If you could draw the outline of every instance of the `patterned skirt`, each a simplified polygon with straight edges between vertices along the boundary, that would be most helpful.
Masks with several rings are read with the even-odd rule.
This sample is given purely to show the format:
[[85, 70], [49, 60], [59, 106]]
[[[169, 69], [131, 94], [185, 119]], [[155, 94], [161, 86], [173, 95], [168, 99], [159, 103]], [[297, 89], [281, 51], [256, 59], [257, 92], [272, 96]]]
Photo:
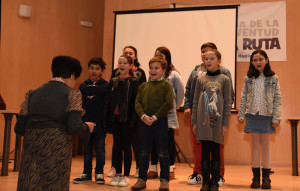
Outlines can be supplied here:
[[22, 156], [17, 189], [18, 191], [37, 190], [47, 190], [56, 191], [69, 190], [69, 183], [71, 167], [72, 153], [72, 145], [71, 136], [62, 129], [54, 128], [49, 128], [45, 129], [27, 129], [24, 137], [23, 146]]

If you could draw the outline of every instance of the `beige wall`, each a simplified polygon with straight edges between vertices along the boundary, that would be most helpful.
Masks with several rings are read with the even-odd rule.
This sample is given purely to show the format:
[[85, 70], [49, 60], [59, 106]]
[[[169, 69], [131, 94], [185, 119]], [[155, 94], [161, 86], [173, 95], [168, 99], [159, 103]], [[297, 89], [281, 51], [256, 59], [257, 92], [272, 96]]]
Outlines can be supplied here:
[[[82, 64], [84, 69], [80, 80], [87, 78], [87, 63], [91, 57], [102, 55], [104, 12], [104, 0], [2, 0], [1, 24], [0, 61], [0, 92], [6, 103], [8, 110], [19, 110], [19, 105], [24, 99], [25, 92], [29, 90], [37, 87], [51, 79], [51, 62], [53, 57], [57, 55], [68, 55], [77, 58]], [[31, 18], [25, 18], [17, 16], [20, 3], [31, 6]], [[4, 119], [2, 115], [0, 117], [0, 154], [2, 152]], [[80, 25], [80, 20], [87, 20], [93, 22], [93, 28], [87, 28]], [[12, 146], [14, 139], [14, 133], [12, 133]]]
[[[50, 67], [51, 60], [55, 55], [64, 54], [73, 56], [79, 59], [84, 66], [84, 70], [81, 81], [87, 77], [86, 70], [86, 64], [92, 56], [102, 56], [109, 65], [104, 78], [108, 79], [110, 75], [113, 48], [114, 18], [113, 11], [143, 9], [167, 8], [172, 3], [192, 5], [205, 5], [234, 4], [250, 2], [260, 2], [260, 0], [180, 0], [108, 0], [84, 0], [2, 0], [0, 56], [0, 91], [7, 104], [7, 109], [17, 110], [24, 97], [26, 91], [37, 87], [51, 78]], [[297, 84], [300, 80], [298, 73], [300, 69], [297, 54], [300, 48], [298, 47], [300, 28], [298, 20], [300, 13], [298, 9], [300, 5], [300, 0], [287, 0], [287, 62], [272, 62], [271, 65], [279, 77], [282, 94], [282, 122], [277, 134], [272, 137], [271, 145], [272, 153], [272, 162], [278, 164], [291, 164], [291, 153], [290, 126], [286, 121], [287, 116], [300, 116], [300, 103], [297, 98], [300, 91]], [[243, 126], [237, 124], [236, 114], [232, 114], [230, 122], [230, 129], [225, 142], [225, 159], [227, 163], [250, 163], [250, 153], [249, 136], [242, 132]], [[188, 158], [192, 159], [192, 151], [189, 136], [188, 121], [179, 113], [179, 119], [181, 127], [176, 134], [176, 139]], [[239, 105], [242, 86], [242, 81], [247, 71], [248, 63], [237, 63], [237, 109]], [[32, 15], [29, 19], [18, 17], [18, 8], [21, 3], [32, 7]], [[4, 119], [0, 115], [0, 152], [2, 152]], [[86, 28], [79, 25], [80, 20], [88, 20], [94, 23], [93, 28]], [[110, 134], [107, 139], [107, 159], [111, 156], [111, 149], [112, 139]]]
[[[297, 84], [300, 80], [298, 72], [300, 69], [298, 62], [298, 54], [300, 47], [298, 46], [299, 40], [300, 27], [298, 21], [300, 14], [298, 9], [300, 6], [300, 1], [294, 0], [286, 0], [287, 8], [287, 54], [288, 62], [272, 62], [271, 67], [279, 77], [280, 81], [282, 96], [282, 121], [277, 134], [272, 136], [271, 145], [271, 160], [273, 164], [291, 164], [291, 136], [290, 125], [286, 122], [287, 116], [300, 116], [300, 103], [297, 98], [300, 91]], [[105, 5], [104, 35], [103, 56], [105, 60], [112, 60], [114, 25], [114, 15], [112, 11], [145, 9], [168, 8], [172, 3], [190, 5], [209, 5], [234, 4], [256, 2], [262, 2], [259, 0], [201, 0], [154, 0], [149, 1], [131, 0], [124, 1], [122, 0], [109, 0]], [[250, 136], [242, 132], [243, 126], [238, 124], [236, 118], [236, 114], [231, 114], [230, 129], [225, 142], [225, 159], [226, 163], [250, 163]], [[188, 121], [179, 113], [180, 124], [181, 126], [176, 135], [176, 139], [188, 158], [192, 158], [192, 151], [189, 138], [188, 125]], [[236, 79], [237, 101], [237, 108], [239, 108], [240, 96], [243, 84], [243, 79], [246, 74], [248, 67], [248, 63], [237, 63], [237, 75]], [[277, 0], [263, 0], [266, 2], [272, 2]]]

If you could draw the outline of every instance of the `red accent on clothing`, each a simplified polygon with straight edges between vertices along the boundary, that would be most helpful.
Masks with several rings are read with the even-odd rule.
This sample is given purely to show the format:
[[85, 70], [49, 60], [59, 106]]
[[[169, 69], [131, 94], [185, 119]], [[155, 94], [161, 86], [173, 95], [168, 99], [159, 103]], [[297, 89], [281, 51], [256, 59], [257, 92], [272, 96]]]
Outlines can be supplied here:
[[119, 115], [118, 106], [117, 104], [117, 107], [116, 107], [114, 115]]
[[139, 67], [134, 67], [136, 68], [132, 69], [132, 72], [135, 72], [138, 68]]

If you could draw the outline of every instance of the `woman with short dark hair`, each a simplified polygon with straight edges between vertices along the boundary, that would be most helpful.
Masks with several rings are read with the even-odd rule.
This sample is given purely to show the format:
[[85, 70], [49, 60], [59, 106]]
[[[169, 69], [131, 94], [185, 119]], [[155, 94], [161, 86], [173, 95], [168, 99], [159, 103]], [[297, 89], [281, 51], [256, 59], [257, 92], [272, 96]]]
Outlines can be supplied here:
[[15, 132], [20, 135], [24, 136], [22, 157], [17, 190], [69, 190], [69, 183], [71, 166], [72, 152], [72, 147], [71, 134], [79, 134], [84, 140], [88, 140], [91, 132], [96, 124], [90, 122], [82, 123], [81, 118], [84, 112], [82, 108], [82, 97], [80, 91], [73, 89], [82, 70], [80, 63], [77, 59], [67, 56], [56, 56], [52, 62], [52, 68], [53, 79], [35, 90], [31, 90], [26, 93], [25, 100], [22, 104], [21, 108], [15, 128]]

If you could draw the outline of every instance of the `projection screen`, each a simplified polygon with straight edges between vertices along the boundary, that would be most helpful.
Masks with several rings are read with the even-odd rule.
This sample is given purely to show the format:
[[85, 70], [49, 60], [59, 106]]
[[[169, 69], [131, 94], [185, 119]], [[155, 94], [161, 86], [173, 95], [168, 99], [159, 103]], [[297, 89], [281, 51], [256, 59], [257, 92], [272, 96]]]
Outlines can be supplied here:
[[[166, 9], [152, 10], [124, 11], [119, 11], [115, 12], [115, 26], [113, 58], [113, 68], [117, 68], [117, 62], [119, 57], [122, 53], [124, 47], [128, 45], [134, 46], [138, 52], [138, 59], [141, 65], [140, 67], [144, 70], [148, 79], [148, 62], [154, 55], [156, 48], [160, 46], [166, 46], [170, 50], [172, 57], [172, 62], [176, 69], [181, 75], [185, 86], [192, 69], [197, 65], [202, 64], [201, 56], [201, 52], [200, 48], [203, 43], [209, 42], [213, 42], [217, 45], [218, 49], [222, 55], [222, 65], [230, 70], [232, 76], [234, 91], [235, 89], [236, 51], [237, 5], [230, 5], [228, 6], [216, 6]], [[232, 107], [235, 108], [235, 103]]]

